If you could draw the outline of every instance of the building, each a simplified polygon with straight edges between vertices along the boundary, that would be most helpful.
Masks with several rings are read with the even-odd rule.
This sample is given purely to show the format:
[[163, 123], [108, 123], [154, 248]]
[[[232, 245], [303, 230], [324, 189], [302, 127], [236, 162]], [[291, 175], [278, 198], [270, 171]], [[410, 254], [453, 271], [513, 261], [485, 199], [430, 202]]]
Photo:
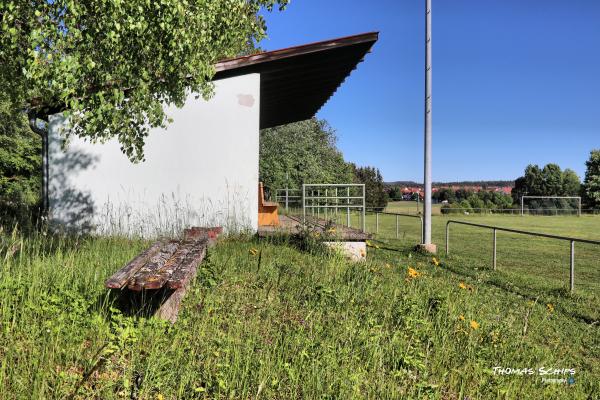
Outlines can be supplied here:
[[166, 112], [174, 121], [165, 129], [152, 129], [147, 140], [145, 150], [146, 162], [133, 165], [121, 151], [116, 139], [104, 144], [92, 144], [77, 137], [64, 144], [63, 133], [69, 126], [58, 109], [49, 113], [48, 148], [48, 199], [50, 224], [59, 229], [115, 234], [153, 236], [178, 232], [187, 225], [222, 226], [228, 231], [257, 230], [259, 141], [259, 130], [311, 118], [322, 107], [370, 50], [378, 38], [378, 33], [368, 33], [222, 61], [216, 65], [215, 96], [207, 102], [191, 94], [182, 108], [171, 107]]

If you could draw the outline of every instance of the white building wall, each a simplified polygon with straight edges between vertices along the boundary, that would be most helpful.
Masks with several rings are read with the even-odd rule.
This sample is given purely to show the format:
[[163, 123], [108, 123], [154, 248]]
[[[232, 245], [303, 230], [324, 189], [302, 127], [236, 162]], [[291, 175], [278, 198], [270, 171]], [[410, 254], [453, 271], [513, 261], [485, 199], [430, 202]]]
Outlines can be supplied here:
[[59, 115], [51, 117], [49, 133], [50, 187], [50, 220], [54, 228], [110, 234], [139, 235], [146, 237], [178, 234], [186, 226], [222, 226], [228, 231], [257, 230], [259, 141], [259, 111], [260, 77], [257, 73], [215, 82], [215, 95], [209, 102], [191, 95], [181, 109], [170, 107], [166, 112], [174, 120], [166, 129], [152, 129], [145, 145], [145, 162], [133, 165], [120, 150], [116, 139], [103, 144], [93, 144], [76, 137], [70, 138], [64, 150], [62, 132], [66, 121]]

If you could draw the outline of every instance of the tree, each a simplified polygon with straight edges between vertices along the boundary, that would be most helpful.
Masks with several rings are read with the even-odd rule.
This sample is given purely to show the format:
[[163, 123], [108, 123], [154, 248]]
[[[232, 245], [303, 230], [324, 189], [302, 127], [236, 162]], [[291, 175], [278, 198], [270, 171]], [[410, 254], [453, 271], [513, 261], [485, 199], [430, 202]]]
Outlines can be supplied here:
[[345, 162], [341, 153], [336, 147], [336, 133], [326, 121], [314, 118], [309, 120], [293, 123], [260, 131], [260, 154], [259, 173], [260, 179], [265, 185], [273, 190], [287, 188], [297, 189], [301, 188], [303, 183], [354, 183], [354, 178], [352, 166]]
[[541, 168], [537, 165], [528, 165], [525, 170], [523, 176], [516, 179], [512, 193], [515, 203], [519, 203], [522, 195], [535, 196], [576, 196], [580, 191], [580, 179], [574, 171], [568, 168], [563, 171], [557, 164], [550, 163]]
[[164, 105], [182, 106], [190, 91], [207, 98], [212, 94], [211, 79], [216, 61], [246, 51], [249, 44], [264, 38], [266, 30], [265, 22], [259, 12], [263, 7], [271, 11], [274, 6], [285, 7], [289, 0], [166, 0], [158, 1], [136, 0], [109, 0], [98, 2], [67, 0], [42, 1], [12, 0], [0, 2], [0, 96], [9, 102], [13, 110], [29, 108], [36, 110], [44, 105], [66, 109], [72, 128], [69, 133], [88, 138], [92, 141], [104, 141], [117, 137], [123, 152], [133, 161], [142, 161], [144, 143], [150, 128], [166, 126], [168, 118], [163, 109]]
[[27, 211], [35, 207], [40, 199], [41, 181], [41, 138], [29, 129], [25, 116], [19, 113], [14, 114], [7, 103], [0, 103], [0, 218], [12, 224], [14, 217], [18, 217], [22, 225], [29, 213]]
[[376, 208], [381, 210], [386, 207], [388, 200], [388, 195], [384, 188], [383, 178], [379, 170], [373, 167], [354, 167], [354, 173], [358, 182], [365, 184], [365, 203], [368, 208]]
[[586, 171], [582, 191], [583, 201], [587, 207], [598, 209], [600, 208], [600, 149], [595, 149], [590, 152], [590, 156], [586, 164]]
[[395, 201], [402, 200], [402, 192], [400, 188], [396, 186], [395, 186], [391, 188], [388, 193], [388, 196], [390, 199]]
[[568, 168], [563, 171], [562, 176], [562, 184], [563, 192], [565, 196], [578, 196], [581, 191], [581, 182], [579, 177], [576, 172]]
[[544, 196], [559, 196], [563, 194], [562, 177], [562, 172], [560, 167], [556, 164], [548, 164], [542, 168], [542, 172], [541, 191]]

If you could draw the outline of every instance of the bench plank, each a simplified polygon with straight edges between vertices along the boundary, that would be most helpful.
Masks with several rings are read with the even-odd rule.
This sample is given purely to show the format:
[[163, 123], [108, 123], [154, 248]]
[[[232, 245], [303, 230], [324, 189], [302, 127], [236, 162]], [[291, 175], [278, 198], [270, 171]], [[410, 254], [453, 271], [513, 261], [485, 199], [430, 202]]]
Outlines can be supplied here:
[[116, 272], [109, 278], [105, 281], [105, 287], [113, 289], [120, 289], [124, 287], [132, 276], [138, 272], [146, 263], [150, 257], [154, 256], [160, 249], [165, 242], [157, 241], [148, 248], [133, 259], [125, 266]]
[[158, 289], [164, 286], [164, 285], [173, 273], [182, 263], [189, 252], [192, 251], [196, 243], [191, 241], [181, 243], [176, 251], [165, 263], [162, 267], [152, 273], [149, 273], [143, 276], [138, 280], [136, 280], [136, 284], [140, 285], [144, 289]]
[[143, 288], [143, 284], [150, 279], [152, 279], [152, 275], [157, 271], [164, 266], [168, 259], [172, 257], [179, 247], [179, 242], [176, 240], [170, 240], [154, 255], [149, 259], [147, 263], [140, 268], [129, 280], [128, 289], [135, 291], [141, 291]]
[[167, 281], [166, 286], [171, 289], [176, 289], [185, 288], [189, 282], [195, 278], [197, 266], [204, 260], [209, 242], [208, 238], [196, 242], [192, 250], [188, 253], [183, 261], [175, 271], [171, 275]]

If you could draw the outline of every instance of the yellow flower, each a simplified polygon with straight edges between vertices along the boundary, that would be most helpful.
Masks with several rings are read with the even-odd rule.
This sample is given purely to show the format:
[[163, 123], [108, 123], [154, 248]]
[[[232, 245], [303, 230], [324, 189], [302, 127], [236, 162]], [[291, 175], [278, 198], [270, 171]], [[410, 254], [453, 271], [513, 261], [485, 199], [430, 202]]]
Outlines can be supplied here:
[[554, 312], [554, 306], [550, 303], [548, 303], [547, 306], [548, 311], [550, 312]]
[[464, 321], [465, 319], [464, 315], [459, 315], [458, 319], [461, 321]]
[[435, 266], [439, 266], [440, 264], [439, 260], [435, 257], [432, 258], [432, 262]]
[[392, 268], [391, 264], [387, 263], [385, 264], [385, 268], [390, 269]]
[[258, 250], [256, 248], [251, 248], [249, 251], [249, 255], [250, 253], [253, 257], [254, 256], [258, 254]]
[[408, 267], [407, 274], [407, 279], [414, 278], [421, 276], [421, 273], [415, 269], [411, 267]]
[[463, 282], [460, 282], [458, 286], [460, 286], [458, 287], [465, 290], [467, 289], [467, 285]]
[[164, 396], [163, 395], [159, 393], [158, 395], [157, 393], [156, 400], [164, 400]]
[[480, 329], [479, 328], [480, 326], [481, 325], [474, 320], [471, 320], [470, 323], [470, 327], [474, 330]]
[[336, 230], [333, 226], [332, 228], [328, 229], [327, 233], [328, 232], [330, 234], [335, 234]]

